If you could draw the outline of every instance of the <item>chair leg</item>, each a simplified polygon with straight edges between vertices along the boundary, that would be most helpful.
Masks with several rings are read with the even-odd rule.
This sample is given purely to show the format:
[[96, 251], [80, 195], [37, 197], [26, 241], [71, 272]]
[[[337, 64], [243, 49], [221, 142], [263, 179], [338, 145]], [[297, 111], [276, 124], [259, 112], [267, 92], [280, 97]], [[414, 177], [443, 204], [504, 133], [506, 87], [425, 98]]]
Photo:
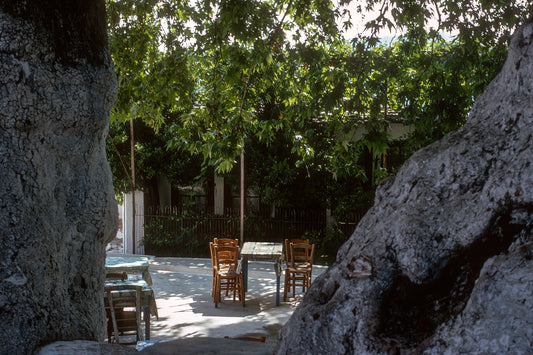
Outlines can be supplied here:
[[213, 271], [212, 280], [212, 297], [215, 298], [215, 294], [216, 282], [215, 283], [216, 276], [214, 272]]
[[119, 339], [117, 322], [115, 312], [115, 310], [112, 304], [112, 299], [110, 295], [111, 294], [108, 294], [108, 298], [110, 301], [111, 306], [110, 308], [111, 312], [111, 316], [113, 327], [113, 340], [110, 342], [116, 343], [120, 343]]
[[289, 281], [289, 271], [287, 270], [285, 270], [284, 288], [284, 292], [283, 301], [286, 302], [287, 292], [288, 287], [291, 287], [288, 285]]
[[136, 326], [137, 330], [136, 331], [137, 341], [141, 340], [145, 340], [142, 332], [141, 323], [141, 313], [142, 311], [140, 299], [140, 294], [141, 293], [137, 292], [136, 297]]
[[293, 298], [295, 297], [296, 283], [296, 278], [297, 276], [295, 272], [293, 275], [294, 280], [293, 278], [293, 281], [291, 282], [293, 293]]
[[231, 287], [233, 291], [233, 302], [235, 302], [236, 298], [236, 293], [239, 292], [239, 297], [240, 295], [239, 286], [237, 281], [236, 279], [232, 279], [231, 282], [232, 282]]
[[215, 306], [217, 309], [218, 305], [220, 296], [220, 282], [221, 282], [219, 278], [217, 277], [216, 276], [215, 285], [215, 289], [214, 298]]
[[112, 341], [113, 323], [112, 325], [111, 312], [106, 310], [107, 316], [107, 323], [106, 321], [107, 327], [107, 331], [108, 343], [111, 343]]
[[241, 274], [238, 279], [239, 295], [242, 302], [243, 307], [245, 307], [245, 296], [243, 284], [243, 275]]

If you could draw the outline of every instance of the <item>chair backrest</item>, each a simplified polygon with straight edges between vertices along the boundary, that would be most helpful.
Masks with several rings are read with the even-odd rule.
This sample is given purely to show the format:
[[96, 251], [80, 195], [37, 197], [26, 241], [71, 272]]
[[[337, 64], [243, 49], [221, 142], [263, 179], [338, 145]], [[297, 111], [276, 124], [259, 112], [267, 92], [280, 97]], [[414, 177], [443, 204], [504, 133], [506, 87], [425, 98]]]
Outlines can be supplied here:
[[137, 307], [137, 299], [140, 308], [140, 302], [142, 291], [142, 286], [134, 285], [113, 285], [111, 286], [105, 286], [105, 291], [106, 291], [110, 307], [112, 306], [116, 308], [131, 307]]
[[[121, 310], [122, 309], [126, 307], [131, 307], [135, 308], [135, 315], [136, 319], [135, 326], [135, 330], [138, 338], [141, 340], [143, 339], [141, 328], [141, 302], [142, 286], [132, 285], [114, 285], [105, 287], [113, 328], [113, 333], [115, 341], [119, 344], [119, 334], [125, 329], [122, 329], [123, 319], [120, 317], [128, 313]], [[118, 312], [117, 313], [117, 309], [122, 311]], [[130, 329], [129, 325], [127, 329]]]
[[239, 244], [238, 239], [222, 238], [214, 238], [213, 244], [214, 243], [215, 245], [232, 246], [239, 246]]
[[291, 243], [290, 245], [291, 265], [294, 266], [298, 264], [308, 263], [309, 265], [313, 265], [314, 244], [304, 243]]
[[[290, 247], [291, 244], [309, 244], [309, 240], [297, 239], [285, 239], [285, 250], [287, 265], [291, 265], [292, 263]], [[299, 251], [297, 249], [296, 253], [297, 255]]]
[[234, 266], [236, 271], [238, 265], [239, 257], [239, 248], [236, 246], [232, 246], [216, 245], [216, 243], [213, 247], [215, 259], [215, 265], [219, 271], [224, 266]]
[[106, 280], [119, 280], [123, 281], [127, 279], [128, 277], [126, 272], [113, 272], [109, 273], [106, 273]]

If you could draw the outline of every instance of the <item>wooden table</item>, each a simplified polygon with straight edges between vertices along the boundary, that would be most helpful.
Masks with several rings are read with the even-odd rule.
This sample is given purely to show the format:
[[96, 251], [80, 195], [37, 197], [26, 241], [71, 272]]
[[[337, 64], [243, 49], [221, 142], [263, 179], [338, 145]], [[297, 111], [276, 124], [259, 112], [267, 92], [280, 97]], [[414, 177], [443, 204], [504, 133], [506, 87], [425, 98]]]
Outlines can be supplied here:
[[248, 260], [255, 261], [260, 261], [273, 262], [276, 275], [276, 306], [279, 306], [280, 300], [280, 277], [282, 272], [283, 254], [283, 243], [265, 242], [247, 242], [243, 244], [241, 251], [244, 290], [247, 291], [248, 264]]
[[149, 286], [153, 286], [153, 282], [149, 270], [149, 258], [145, 256], [126, 256], [124, 257], [115, 256], [106, 258], [105, 267], [106, 273], [117, 273], [126, 272], [126, 274], [141, 274], [143, 278]]
[[[152, 314], [158, 317], [157, 309], [154, 292], [152, 288], [148, 285], [146, 281], [142, 280], [127, 280], [123, 281], [119, 280], [111, 280], [105, 281], [104, 292], [106, 286], [117, 286], [126, 285], [143, 286], [142, 290], [141, 305], [143, 309], [143, 315], [145, 323], [145, 339], [150, 341], [150, 319]], [[104, 296], [104, 301], [106, 309], [108, 306], [107, 291]], [[135, 291], [126, 290], [122, 291], [116, 291], [119, 292], [133, 292], [134, 295]]]

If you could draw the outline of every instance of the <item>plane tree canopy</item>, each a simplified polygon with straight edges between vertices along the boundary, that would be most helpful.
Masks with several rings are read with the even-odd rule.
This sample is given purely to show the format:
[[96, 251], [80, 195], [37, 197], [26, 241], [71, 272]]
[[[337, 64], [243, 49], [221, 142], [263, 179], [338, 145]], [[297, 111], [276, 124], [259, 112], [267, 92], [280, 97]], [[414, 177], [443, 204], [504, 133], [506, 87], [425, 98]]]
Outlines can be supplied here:
[[[255, 184], [266, 201], [290, 200], [289, 190], [303, 180], [315, 180], [313, 188], [329, 197], [319, 196], [323, 203], [360, 193], [394, 171], [394, 166], [382, 167], [381, 156], [393, 147], [387, 130], [395, 120], [414, 127], [414, 133], [404, 140], [404, 148], [397, 160], [401, 162], [413, 151], [442, 137], [464, 123], [473, 101], [498, 72], [505, 58], [510, 34], [530, 13], [530, 5], [525, 1], [471, 1], [453, 0], [411, 1], [383, 0], [355, 1], [305, 0], [263, 1], [255, 0], [195, 1], [155, 0], [107, 0], [111, 52], [119, 81], [119, 95], [112, 114], [113, 126], [134, 118], [164, 137], [160, 144], [167, 155], [154, 156], [155, 149], [143, 149], [143, 141], [137, 144], [139, 154], [145, 154], [144, 161], [164, 160], [201, 157], [205, 171], [213, 169], [222, 174], [233, 170], [243, 149], [249, 154], [248, 166], [249, 184]], [[365, 128], [363, 136], [355, 136], [355, 126]], [[128, 138], [123, 133], [119, 145]]]

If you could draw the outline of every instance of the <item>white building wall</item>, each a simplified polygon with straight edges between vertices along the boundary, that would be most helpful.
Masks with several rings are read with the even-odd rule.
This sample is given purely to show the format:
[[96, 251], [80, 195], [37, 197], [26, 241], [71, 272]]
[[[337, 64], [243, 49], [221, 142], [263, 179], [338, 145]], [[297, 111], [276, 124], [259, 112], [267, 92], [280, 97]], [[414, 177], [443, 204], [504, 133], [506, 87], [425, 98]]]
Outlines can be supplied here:
[[144, 236], [144, 193], [140, 191], [135, 191], [135, 201], [136, 217], [134, 221], [132, 203], [133, 198], [132, 193], [124, 195], [123, 213], [124, 233], [124, 251], [128, 254], [133, 254], [133, 227], [135, 222], [135, 254], [145, 254], [144, 247], [140, 244]]

